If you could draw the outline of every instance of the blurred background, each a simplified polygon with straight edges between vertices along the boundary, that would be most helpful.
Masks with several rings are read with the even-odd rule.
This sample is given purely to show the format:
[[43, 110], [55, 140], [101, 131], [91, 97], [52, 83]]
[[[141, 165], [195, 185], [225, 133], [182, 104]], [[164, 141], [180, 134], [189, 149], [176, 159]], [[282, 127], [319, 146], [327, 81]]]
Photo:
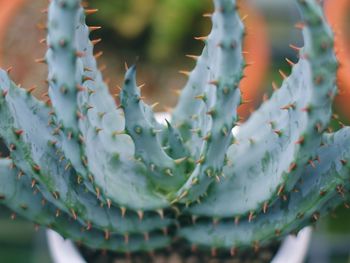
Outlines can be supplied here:
[[[147, 85], [142, 89], [148, 103], [160, 102], [155, 111], [165, 111], [174, 106], [177, 100], [177, 91], [184, 86], [186, 79], [179, 71], [192, 69], [195, 63], [184, 55], [199, 55], [204, 44], [193, 38], [208, 34], [210, 30], [210, 20], [202, 15], [212, 11], [211, 0], [88, 0], [89, 8], [98, 8], [100, 12], [88, 17], [88, 24], [103, 28], [91, 34], [94, 39], [102, 39], [95, 49], [99, 57], [99, 64], [104, 70], [105, 80], [113, 93], [117, 92], [116, 86], [122, 83], [124, 71], [124, 63], [138, 65], [138, 81]], [[242, 84], [243, 96], [249, 103], [239, 109], [244, 121], [255, 108], [259, 106], [262, 100], [272, 94], [272, 81], [279, 85], [282, 79], [277, 71], [282, 70], [287, 74], [291, 71], [285, 57], [297, 62], [296, 52], [289, 45], [302, 46], [301, 32], [294, 26], [299, 20], [299, 16], [291, 0], [241, 0], [241, 15], [246, 17], [245, 21], [248, 33], [245, 42], [244, 50], [250, 52], [246, 55], [246, 61], [250, 64], [245, 73], [247, 77]], [[45, 55], [45, 45], [39, 43], [45, 36], [45, 10], [48, 0], [0, 0], [0, 67], [7, 68], [12, 67], [11, 76], [18, 83], [27, 88], [37, 87], [34, 94], [39, 98], [46, 99], [43, 95], [47, 89], [45, 65], [33, 62]], [[48, 253], [43, 228], [36, 231], [33, 225], [17, 218], [13, 221], [14, 215], [4, 207], [0, 207], [0, 262], [33, 262], [38, 263], [51, 261]], [[336, 51], [342, 66], [338, 74], [339, 95], [335, 104], [335, 114], [331, 129], [339, 129], [339, 123], [350, 123], [350, 0], [325, 0], [324, 7], [328, 18], [336, 33]], [[350, 262], [350, 212], [341, 206], [335, 213], [320, 222], [314, 232], [307, 261], [313, 263]]]

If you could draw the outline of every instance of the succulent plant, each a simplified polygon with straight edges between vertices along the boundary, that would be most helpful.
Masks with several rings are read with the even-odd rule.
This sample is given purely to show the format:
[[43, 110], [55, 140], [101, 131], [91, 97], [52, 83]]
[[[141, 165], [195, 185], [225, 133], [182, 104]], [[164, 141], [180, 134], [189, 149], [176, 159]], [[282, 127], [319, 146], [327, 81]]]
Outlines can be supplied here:
[[[235, 253], [237, 249], [267, 244], [299, 230], [317, 219], [348, 199], [350, 147], [350, 129], [345, 127], [334, 133], [328, 133], [327, 128], [332, 115], [332, 100], [336, 93], [336, 72], [338, 67], [333, 50], [333, 36], [317, 0], [295, 0], [303, 16], [302, 28], [305, 42], [304, 48], [292, 46], [299, 54], [299, 61], [295, 64], [287, 59], [292, 66], [290, 77], [281, 72], [285, 79], [281, 87], [244, 123], [240, 123], [236, 111], [242, 103], [239, 86], [246, 64], [243, 60], [241, 43], [245, 33], [235, 0], [214, 0], [213, 27], [208, 37], [198, 37], [205, 45], [201, 56], [189, 56], [197, 61], [193, 72], [183, 72], [190, 77], [166, 126], [157, 121], [151, 107], [144, 103], [136, 82], [136, 66], [128, 67], [118, 106], [108, 91], [94, 57], [93, 48], [98, 41], [89, 39], [89, 33], [97, 28], [85, 25], [85, 15], [96, 11], [83, 9], [80, 0], [51, 0], [48, 12], [47, 55], [42, 61], [48, 64], [49, 101], [45, 103], [33, 97], [30, 90], [22, 89], [11, 81], [6, 71], [0, 71], [0, 133], [10, 152], [10, 158], [0, 160], [0, 201], [18, 214], [40, 225], [54, 229], [63, 236], [93, 248], [120, 252], [147, 251], [168, 247], [176, 237], [185, 240], [188, 245]], [[231, 132], [238, 125], [238, 132]]]

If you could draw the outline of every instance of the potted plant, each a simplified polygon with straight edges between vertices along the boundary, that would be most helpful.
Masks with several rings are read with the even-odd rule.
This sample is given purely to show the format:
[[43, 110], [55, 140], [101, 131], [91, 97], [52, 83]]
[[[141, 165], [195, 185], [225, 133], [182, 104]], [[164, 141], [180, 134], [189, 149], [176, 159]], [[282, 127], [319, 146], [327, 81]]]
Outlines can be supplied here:
[[183, 257], [194, 255], [201, 259], [235, 257], [243, 258], [260, 257], [266, 247], [274, 253], [277, 249], [274, 243], [314, 222], [342, 203], [347, 206], [349, 183], [350, 129], [345, 127], [334, 133], [328, 133], [328, 124], [332, 115], [332, 100], [336, 93], [336, 79], [337, 63], [333, 49], [333, 35], [323, 15], [322, 8], [317, 0], [295, 0], [303, 16], [304, 48], [292, 46], [301, 56], [298, 62], [287, 61], [293, 68], [289, 77], [281, 71], [284, 83], [235, 133], [230, 132], [239, 124], [237, 109], [242, 104], [239, 86], [246, 65], [243, 60], [242, 40], [245, 30], [238, 14], [235, 0], [214, 0], [215, 10], [211, 17], [214, 25], [208, 37], [198, 37], [205, 45], [201, 56], [192, 56], [197, 62], [182, 93], [178, 104], [164, 126], [157, 121], [151, 107], [144, 103], [136, 79], [136, 66], [128, 67], [118, 103], [110, 96], [95, 62], [93, 47], [98, 41], [89, 39], [90, 32], [98, 28], [85, 26], [85, 15], [96, 11], [83, 9], [79, 0], [51, 0], [48, 12], [47, 55], [40, 61], [48, 64], [49, 100], [44, 103], [31, 96], [32, 90], [24, 90], [11, 81], [6, 71], [0, 71], [0, 133], [10, 151], [9, 159], [0, 159], [0, 201], [17, 213], [38, 224], [55, 230], [62, 236], [80, 244], [82, 253], [91, 256], [91, 249], [103, 251], [116, 257], [127, 256], [145, 262], [152, 259], [153, 252], [166, 253], [176, 252]]

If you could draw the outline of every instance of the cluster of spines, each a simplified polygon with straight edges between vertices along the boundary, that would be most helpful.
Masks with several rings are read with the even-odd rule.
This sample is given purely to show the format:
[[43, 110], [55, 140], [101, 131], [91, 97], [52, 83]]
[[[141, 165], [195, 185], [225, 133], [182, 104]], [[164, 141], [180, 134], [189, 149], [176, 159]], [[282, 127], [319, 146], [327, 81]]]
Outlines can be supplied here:
[[[222, 183], [228, 187], [215, 186], [209, 195], [210, 201], [204, 199], [203, 203], [208, 203], [199, 210], [195, 207], [189, 212], [200, 215], [212, 215], [216, 213], [216, 217], [234, 216], [238, 219], [245, 217], [250, 221], [257, 215], [264, 211], [275, 202], [277, 198], [284, 198], [293, 187], [302, 174], [305, 164], [311, 165], [318, 157], [313, 154], [320, 144], [322, 132], [314, 129], [320, 119], [326, 124], [330, 117], [331, 101], [324, 99], [324, 93], [335, 90], [334, 80], [336, 63], [330, 43], [326, 50], [315, 58], [310, 56], [304, 56], [294, 69], [290, 77], [284, 76], [286, 79], [281, 89], [276, 91], [270, 100], [257, 111], [247, 123], [242, 125], [235, 144], [228, 150], [229, 164], [225, 174], [230, 178]], [[223, 204], [223, 200], [230, 198], [236, 204], [240, 203], [240, 196], [245, 196], [245, 200], [251, 199], [260, 189], [269, 186], [266, 180], [260, 181], [252, 179], [259, 175], [261, 179], [277, 172], [274, 170], [267, 170], [263, 167], [271, 164], [286, 170], [276, 170], [282, 177], [277, 181], [280, 185], [273, 185], [272, 189], [267, 189], [262, 193], [271, 193], [263, 198], [258, 198], [254, 207], [242, 204], [240, 209], [234, 206], [230, 208], [221, 205], [221, 211], [216, 211], [214, 201], [218, 204]], [[309, 25], [312, 33], [306, 32], [306, 43], [315, 43], [315, 47], [324, 43], [314, 35], [308, 35], [320, 31], [325, 32], [323, 38], [332, 39], [325, 22], [321, 19], [320, 8], [315, 5], [308, 3], [301, 6], [306, 9], [305, 13], [310, 12], [306, 15], [318, 16], [319, 21], [317, 25]], [[323, 79], [328, 81], [324, 86], [325, 91], [320, 91], [318, 86], [313, 83], [313, 77], [318, 75], [308, 68], [316, 69], [317, 59], [327, 62], [324, 67], [330, 69], [329, 73], [325, 74]], [[268, 151], [277, 153], [275, 146], [282, 145], [283, 141], [286, 146], [294, 147], [298, 154], [290, 155], [286, 149], [279, 154], [288, 154], [281, 163], [272, 161]], [[305, 101], [306, 94], [305, 83], [313, 94], [309, 96], [309, 101], [317, 105], [321, 103], [324, 107], [317, 107], [325, 114], [317, 114], [305, 110]], [[307, 116], [306, 128], [293, 127], [292, 124], [303, 120]], [[241, 160], [239, 164], [235, 164], [240, 156], [249, 156], [250, 153], [262, 154], [257, 156], [252, 155], [250, 159]], [[236, 184], [235, 177], [245, 181], [245, 185]], [[237, 194], [234, 196], [224, 193], [235, 187], [238, 189], [230, 192]], [[294, 140], [290, 133], [291, 128], [297, 132]], [[305, 139], [306, 134], [313, 139], [311, 144]], [[309, 47], [305, 47], [302, 51], [312, 52]], [[300, 117], [284, 121], [294, 115]], [[226, 199], [218, 198], [222, 192]], [[241, 176], [231, 176], [231, 174], [241, 174]], [[297, 155], [298, 161], [293, 160]], [[251, 175], [246, 173], [251, 170]], [[285, 126], [282, 130], [281, 124]], [[300, 95], [295, 91], [299, 90]], [[291, 103], [288, 98], [292, 99]], [[258, 128], [260, 132], [256, 132]], [[250, 191], [243, 190], [250, 189]]]

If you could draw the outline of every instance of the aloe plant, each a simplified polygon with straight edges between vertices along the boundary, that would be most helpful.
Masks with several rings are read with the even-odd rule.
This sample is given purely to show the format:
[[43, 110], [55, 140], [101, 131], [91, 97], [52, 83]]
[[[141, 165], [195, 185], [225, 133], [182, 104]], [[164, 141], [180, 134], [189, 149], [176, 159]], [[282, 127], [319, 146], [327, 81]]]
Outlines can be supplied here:
[[[334, 133], [326, 133], [332, 113], [332, 100], [336, 93], [335, 76], [338, 67], [333, 50], [333, 36], [317, 0], [295, 0], [303, 17], [303, 32], [305, 43], [303, 48], [294, 47], [299, 54], [299, 62], [287, 61], [293, 66], [291, 76], [281, 75], [285, 78], [281, 87], [245, 123], [240, 124], [236, 109], [242, 104], [239, 86], [246, 64], [243, 60], [241, 43], [245, 33], [235, 0], [214, 0], [215, 10], [211, 16], [214, 27], [208, 36], [197, 38], [206, 44], [200, 56], [190, 56], [196, 60], [196, 65], [192, 72], [188, 72], [189, 80], [181, 94], [179, 102], [165, 126], [157, 122], [151, 106], [144, 103], [136, 79], [136, 67], [132, 66], [127, 70], [118, 106], [108, 91], [94, 57], [93, 48], [98, 41], [89, 39], [90, 32], [96, 28], [85, 25], [85, 16], [95, 10], [84, 10], [79, 0], [51, 0], [48, 12], [47, 55], [42, 61], [48, 63], [49, 102], [45, 103], [33, 97], [30, 90], [22, 89], [11, 81], [6, 71], [0, 71], [0, 133], [10, 151], [10, 158], [0, 160], [0, 201], [20, 215], [40, 225], [54, 229], [63, 236], [93, 248], [119, 252], [148, 251], [167, 247], [177, 238], [183, 239], [188, 245], [235, 253], [236, 249], [259, 246], [275, 241], [308, 225], [348, 199], [350, 147], [350, 129], [346, 127]], [[230, 132], [239, 125], [238, 133]]]

